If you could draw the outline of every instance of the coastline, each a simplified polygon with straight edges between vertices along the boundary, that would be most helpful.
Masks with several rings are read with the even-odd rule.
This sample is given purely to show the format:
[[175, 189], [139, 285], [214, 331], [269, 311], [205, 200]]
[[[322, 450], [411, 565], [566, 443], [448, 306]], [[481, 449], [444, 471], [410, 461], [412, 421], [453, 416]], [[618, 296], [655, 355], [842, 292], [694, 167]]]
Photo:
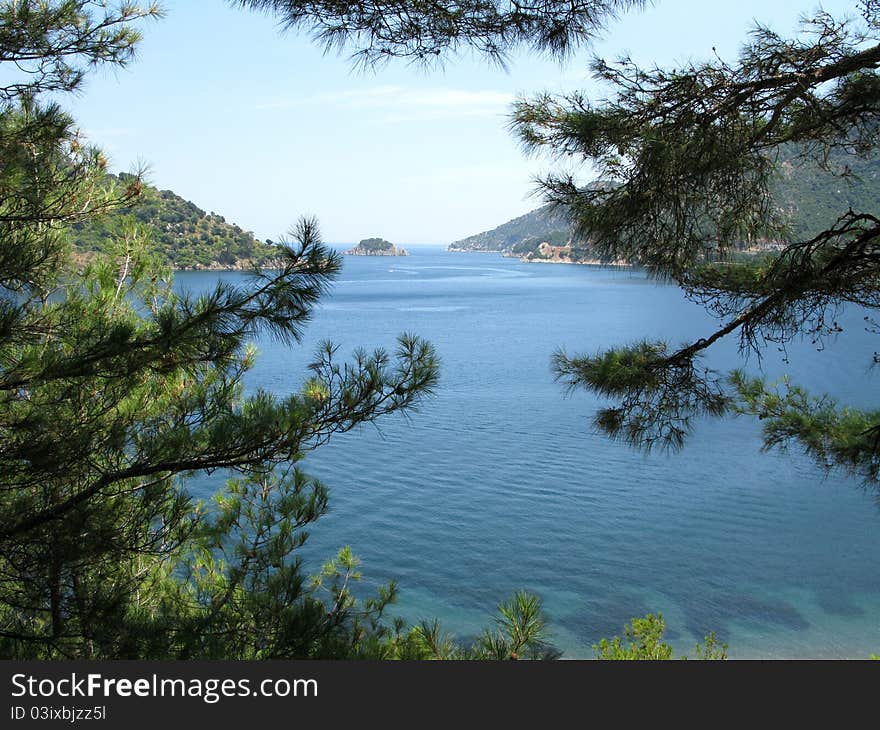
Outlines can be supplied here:
[[513, 254], [501, 253], [502, 257], [515, 258], [524, 263], [561, 264], [582, 265], [609, 268], [634, 268], [633, 264], [622, 262], [604, 262], [599, 259], [570, 260], [558, 259], [530, 258]]
[[608, 268], [635, 268], [633, 264], [622, 262], [605, 262], [599, 259], [567, 260], [559, 257], [545, 258], [536, 258], [504, 251], [496, 250], [466, 249], [450, 248], [447, 247], [445, 251], [455, 253], [469, 253], [494, 254], [502, 256], [506, 258], [514, 258], [523, 263], [566, 264], [590, 266]]
[[[217, 261], [207, 265], [199, 264], [192, 266], [178, 266], [171, 263], [168, 264], [172, 271], [245, 271], [250, 270], [259, 263], [252, 259], [242, 259], [232, 264], [221, 264]], [[92, 262], [99, 252], [89, 251], [85, 252], [81, 251], [74, 251], [72, 254], [75, 265], [80, 267], [85, 266]]]

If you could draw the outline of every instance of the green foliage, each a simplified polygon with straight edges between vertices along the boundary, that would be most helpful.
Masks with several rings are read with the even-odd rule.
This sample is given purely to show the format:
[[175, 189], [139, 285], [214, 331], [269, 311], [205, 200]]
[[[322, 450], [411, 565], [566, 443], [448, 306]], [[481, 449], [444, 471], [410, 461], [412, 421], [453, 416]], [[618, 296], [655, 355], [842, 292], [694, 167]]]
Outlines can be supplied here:
[[[570, 239], [569, 226], [564, 217], [552, 211], [548, 205], [514, 219], [491, 230], [455, 242], [449, 245], [449, 250], [482, 251], [512, 251], [516, 253], [526, 253], [542, 242], [563, 241], [557, 245], [563, 245]], [[517, 246], [520, 250], [514, 250]]]
[[672, 658], [673, 648], [661, 640], [666, 626], [660, 614], [648, 615], [643, 618], [634, 618], [624, 627], [624, 635], [629, 642], [626, 646], [622, 637], [614, 637], [610, 640], [603, 639], [594, 648], [597, 652], [597, 658], [601, 660], [667, 660]]
[[665, 448], [680, 447], [691, 429], [693, 417], [704, 415], [720, 416], [730, 408], [730, 399], [723, 389], [720, 380], [708, 369], [699, 367], [692, 353], [669, 353], [663, 342], [643, 342], [598, 353], [593, 356], [568, 357], [562, 350], [554, 354], [553, 365], [557, 378], [569, 388], [587, 387], [604, 396], [618, 400], [619, 405], [600, 409], [594, 419], [596, 427], [610, 436], [648, 450], [657, 445]]
[[565, 230], [556, 229], [548, 231], [546, 235], [540, 236], [529, 236], [507, 249], [512, 253], [516, 255], [524, 255], [531, 254], [534, 256], [540, 256], [542, 255], [538, 249], [542, 243], [547, 243], [553, 246], [565, 246], [569, 244], [570, 240], [570, 233]]
[[558, 658], [559, 654], [546, 640], [546, 623], [538, 596], [519, 591], [509, 600], [499, 604], [494, 620], [495, 628], [485, 630], [471, 643], [463, 643], [444, 633], [438, 621], [425, 621], [403, 633], [400, 625], [397, 634], [385, 647], [385, 658], [431, 660], [512, 660], [525, 659], [544, 660]]
[[842, 150], [830, 150], [828, 157], [818, 164], [799, 154], [797, 150], [786, 146], [781, 148], [778, 163], [778, 176], [772, 189], [774, 201], [789, 219], [794, 239], [806, 240], [820, 233], [843, 212], [849, 209], [860, 211], [870, 211], [880, 196], [880, 158], [872, 153], [865, 157], [854, 155]]
[[[274, 250], [270, 265], [238, 283], [221, 282], [201, 295], [173, 289], [167, 263], [180, 261], [152, 248], [149, 231], [135, 216], [155, 227], [155, 215], [171, 232], [197, 214], [191, 205], [144, 187], [139, 177], [107, 178], [101, 152], [82, 146], [68, 117], [53, 103], [41, 103], [39, 93], [73, 89], [80, 79], [75, 69], [103, 62], [119, 65], [130, 58], [137, 36], [130, 22], [154, 14], [131, 5], [83, 2], [0, 4], [0, 63], [12, 62], [4, 97], [0, 97], [0, 563], [0, 656], [11, 658], [142, 658], [359, 656], [386, 635], [380, 618], [395, 589], [385, 586], [372, 597], [353, 597], [356, 559], [344, 549], [311, 584], [296, 552], [308, 536], [304, 528], [326, 511], [327, 489], [298, 470], [303, 457], [335, 435], [394, 412], [411, 410], [433, 391], [439, 368], [433, 347], [413, 335], [401, 335], [395, 352], [362, 350], [342, 364], [333, 345], [322, 344], [300, 388], [285, 397], [243, 390], [243, 376], [254, 363], [253, 337], [265, 332], [292, 346], [300, 340], [314, 307], [341, 268], [341, 257], [323, 245], [316, 221], [305, 219]], [[185, 487], [188, 474], [232, 473], [226, 492], [210, 507], [195, 504]], [[83, 266], [71, 258], [70, 226], [86, 231], [111, 230]], [[130, 207], [136, 219], [110, 225], [100, 216]], [[20, 57], [29, 42], [39, 58], [32, 67]], [[98, 7], [109, 15], [97, 26], [89, 13]], [[140, 196], [148, 202], [143, 210], [131, 204]]]
[[[571, 218], [574, 244], [589, 247], [599, 259], [637, 262], [655, 276], [679, 284], [688, 296], [723, 321], [716, 331], [676, 350], [664, 342], [634, 345], [590, 356], [555, 356], [555, 373], [569, 387], [583, 387], [616, 401], [596, 416], [599, 428], [638, 447], [682, 446], [694, 417], [727, 413], [732, 408], [766, 418], [765, 445], [798, 442], [825, 467], [839, 466], [875, 482], [878, 477], [878, 412], [839, 408], [826, 398], [811, 398], [799, 388], [780, 398], [738, 378], [729, 380], [698, 364], [701, 353], [722, 338], [737, 332], [743, 354], [759, 354], [766, 345], [781, 346], [803, 336], [819, 344], [841, 331], [834, 314], [846, 303], [873, 309], [880, 307], [880, 220], [876, 211], [880, 100], [880, 41], [877, 3], [862, 1], [862, 19], [838, 19], [820, 11], [803, 20], [800, 35], [789, 40], [764, 27], [756, 27], [735, 64], [718, 59], [674, 69], [642, 68], [627, 57], [614, 63], [593, 59], [594, 77], [612, 88], [608, 100], [594, 105], [582, 94], [521, 100], [515, 107], [513, 125], [526, 149], [590, 161], [603, 184], [584, 187], [570, 175], [550, 175], [541, 182], [552, 207]], [[762, 251], [753, 260], [744, 260], [741, 251]]]
[[[133, 221], [141, 225], [150, 237], [153, 249], [162, 262], [176, 269], [264, 266], [272, 263], [277, 253], [273, 247], [254, 238], [253, 234], [225, 221], [222, 216], [204, 211], [168, 190], [162, 191], [139, 182], [139, 196], [130, 206], [106, 217], [92, 218], [74, 223], [69, 234], [75, 251], [87, 253], [104, 252], [119, 238], [123, 229]], [[106, 185], [111, 188], [133, 184], [135, 177], [122, 172], [119, 176], [108, 175]]]
[[509, 49], [519, 46], [564, 57], [597, 34], [605, 20], [628, 8], [643, 6], [643, 0], [583, 0], [574, 3], [551, 0], [532, 6], [504, 0], [489, 3], [478, 0], [403, 4], [386, 0], [362, 0], [356, 3], [337, 3], [324, 0], [235, 0], [242, 6], [272, 12], [286, 28], [302, 28], [331, 49], [342, 49], [354, 45], [354, 57], [363, 64], [372, 65], [396, 57], [431, 63], [465, 49], [475, 50], [502, 64]]
[[[673, 648], [662, 640], [665, 629], [665, 623], [661, 614], [649, 614], [642, 618], [634, 618], [624, 627], [624, 638], [602, 639], [594, 648], [597, 652], [597, 658], [601, 660], [669, 660], [673, 658]], [[711, 633], [706, 637], [704, 645], [697, 644], [695, 648], [696, 659], [704, 660], [727, 660], [727, 646], [718, 644], [715, 634]]]
[[[768, 188], [781, 220], [788, 221], [793, 238], [807, 239], [821, 232], [824, 226], [850, 208], [854, 210], [869, 210], [874, 200], [880, 197], [880, 159], [874, 156], [864, 159], [839, 150], [830, 150], [827, 158], [820, 164], [804, 156], [792, 145], [781, 146], [775, 172]], [[561, 247], [573, 243], [571, 257], [574, 262], [600, 258], [600, 252], [594, 249], [589, 239], [578, 237], [563, 208], [546, 205], [488, 231], [451, 243], [449, 249], [509, 252], [519, 256], [534, 252], [542, 241]], [[782, 240], [751, 239], [747, 237], [734, 243], [725, 259], [747, 262], [762, 254], [754, 249], [765, 249], [768, 256]]]
[[17, 74], [8, 74], [0, 87], [0, 101], [6, 102], [43, 92], [70, 92], [79, 89], [88, 69], [101, 65], [125, 66], [133, 59], [135, 48], [141, 37], [133, 23], [144, 19], [161, 17], [161, 10], [156, 2], [142, 5], [132, 2], [107, 2], [97, 3], [92, 0], [67, 0], [51, 2], [36, 2], [32, 0], [7, 0], [0, 4], [0, 45], [3, 63], [16, 68]]
[[511, 600], [501, 604], [498, 609], [499, 616], [495, 619], [497, 626], [496, 632], [486, 630], [471, 650], [479, 658], [501, 659], [538, 658], [547, 652], [548, 648], [543, 640], [546, 628], [538, 597], [522, 592], [517, 592]]
[[835, 467], [841, 467], [867, 481], [876, 482], [880, 473], [880, 450], [877, 443], [880, 438], [880, 412], [841, 407], [830, 397], [812, 397], [802, 388], [791, 384], [786, 377], [781, 383], [782, 391], [777, 387], [768, 386], [763, 378], [750, 378], [740, 371], [734, 371], [729, 379], [739, 397], [736, 408], [738, 412], [755, 416], [762, 421], [765, 448], [778, 447], [784, 448], [791, 442], [797, 443], [819, 463], [829, 470]]
[[380, 238], [369, 238], [360, 241], [356, 247], [370, 251], [377, 251], [390, 250], [395, 247], [392, 243]]
[[[21, 322], [37, 317], [50, 336], [29, 341], [16, 326], [1, 347], [6, 366], [0, 376], [0, 472], [3, 476], [0, 523], [4, 560], [0, 604], [6, 656], [310, 656], [290, 632], [307, 618], [321, 615], [314, 597], [300, 594], [299, 562], [285, 563], [283, 558], [301, 543], [295, 531], [324, 511], [326, 493], [297, 473], [291, 483], [256, 478], [296, 461], [332, 435], [388, 413], [414, 406], [431, 388], [438, 372], [432, 348], [414, 337], [402, 336], [397, 354], [357, 352], [353, 364], [340, 366], [329, 344], [318, 353], [302, 392], [280, 399], [261, 391], [245, 397], [240, 380], [254, 359], [247, 338], [262, 328], [295, 342], [313, 304], [338, 266], [338, 258], [314, 240], [314, 225], [303, 223], [299, 248], [288, 248], [278, 273], [258, 275], [244, 288], [222, 284], [201, 298], [175, 292], [133, 248], [100, 256], [82, 272], [81, 284], [64, 288], [53, 303], [29, 302], [17, 313]], [[182, 475], [219, 468], [242, 472], [214, 521], [190, 502]], [[358, 626], [321, 619], [324, 633], [312, 641], [316, 651], [341, 651], [335, 633]], [[335, 575], [326, 578], [340, 607], [330, 613], [351, 618], [345, 587], [334, 589]], [[267, 623], [284, 620], [276, 643], [250, 647], [244, 637], [272, 638]], [[165, 636], [161, 647], [143, 637]], [[363, 610], [370, 617], [384, 600]]]
[[360, 580], [358, 560], [347, 546], [323, 566], [319, 574], [307, 581], [297, 551], [309, 536], [305, 528], [327, 511], [327, 492], [325, 486], [294, 469], [281, 474], [256, 475], [230, 481], [211, 509], [197, 508], [200, 518], [192, 534], [148, 595], [150, 600], [139, 602], [136, 621], [130, 621], [124, 645], [102, 653], [147, 657], [266, 659], [324, 657], [357, 658], [369, 653], [375, 644], [382, 644], [388, 631], [381, 621], [386, 606], [397, 598], [395, 585], [381, 586], [373, 597], [356, 598], [351, 586]]
[[719, 644], [716, 636], [714, 632], [710, 632], [705, 638], [703, 645], [697, 644], [695, 647], [695, 658], [699, 660], [725, 660], [728, 658], [727, 653], [727, 644]]

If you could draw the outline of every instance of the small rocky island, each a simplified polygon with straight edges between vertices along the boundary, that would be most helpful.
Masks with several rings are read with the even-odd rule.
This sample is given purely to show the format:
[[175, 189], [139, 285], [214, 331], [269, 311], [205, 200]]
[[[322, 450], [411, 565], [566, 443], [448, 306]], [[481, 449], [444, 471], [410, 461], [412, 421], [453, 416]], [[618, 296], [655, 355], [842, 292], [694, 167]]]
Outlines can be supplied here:
[[344, 252], [345, 255], [374, 256], [409, 256], [408, 252], [402, 247], [398, 247], [383, 239], [379, 238], [369, 238], [360, 241], [356, 246]]

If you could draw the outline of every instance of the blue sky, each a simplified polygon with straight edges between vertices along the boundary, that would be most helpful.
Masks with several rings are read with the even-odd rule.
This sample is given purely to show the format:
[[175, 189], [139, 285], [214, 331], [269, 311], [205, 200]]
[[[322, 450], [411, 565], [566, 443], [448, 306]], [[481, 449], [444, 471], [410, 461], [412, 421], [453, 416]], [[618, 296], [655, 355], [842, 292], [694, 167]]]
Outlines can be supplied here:
[[[588, 51], [562, 64], [524, 53], [513, 57], [506, 71], [475, 57], [452, 58], [443, 70], [426, 70], [398, 62], [367, 73], [354, 68], [345, 56], [327, 55], [303, 33], [280, 33], [273, 18], [231, 7], [222, 0], [163, 0], [166, 18], [146, 25], [138, 59], [127, 69], [94, 73], [80, 96], [64, 101], [91, 140], [106, 149], [114, 171], [132, 169], [139, 161], [149, 165], [151, 183], [173, 191], [265, 238], [279, 239], [302, 214], [319, 216], [326, 241], [342, 243], [378, 235], [397, 243], [446, 243], [493, 227], [540, 205], [534, 194], [534, 177], [552, 167], [552, 161], [526, 158], [507, 129], [510, 104], [519, 94], [586, 89], [593, 99], [604, 92], [587, 78]], [[593, 51], [609, 59], [628, 52], [639, 62], [665, 64], [710, 57], [712, 46], [731, 61], [755, 20], [790, 33], [800, 14], [819, 4], [785, 0], [722, 2], [659, 0], [654, 6], [613, 23]], [[822, 7], [838, 15], [854, 12], [855, 2], [825, 1]]]

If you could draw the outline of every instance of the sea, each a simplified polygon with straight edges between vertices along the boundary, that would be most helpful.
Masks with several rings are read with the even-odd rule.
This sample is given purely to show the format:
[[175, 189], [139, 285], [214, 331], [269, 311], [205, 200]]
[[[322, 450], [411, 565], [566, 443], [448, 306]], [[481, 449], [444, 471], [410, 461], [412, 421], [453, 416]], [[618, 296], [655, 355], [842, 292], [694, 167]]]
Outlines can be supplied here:
[[[795, 446], [786, 452], [762, 450], [761, 423], [745, 416], [700, 420], [681, 451], [642, 453], [595, 432], [591, 420], [602, 400], [584, 391], [568, 393], [554, 380], [550, 358], [557, 349], [586, 354], [646, 338], [681, 344], [712, 333], [720, 322], [677, 289], [625, 268], [527, 263], [495, 253], [450, 253], [442, 247], [405, 244], [410, 257], [345, 257], [342, 273], [317, 307], [302, 342], [292, 347], [263, 336], [256, 341], [259, 355], [245, 385], [284, 395], [301, 389], [319, 342], [331, 340], [344, 358], [359, 348], [394, 348], [399, 333], [416, 333], [432, 342], [442, 361], [437, 393], [415, 412], [392, 415], [337, 437], [305, 457], [299, 466], [330, 488], [330, 512], [311, 527], [301, 554], [311, 572], [347, 544], [361, 560], [363, 592], [396, 580], [401, 595], [391, 612], [411, 622], [439, 618], [445, 631], [465, 642], [490, 626], [496, 606], [521, 589], [539, 595], [548, 624], [548, 640], [567, 658], [592, 658], [599, 639], [619, 635], [630, 618], [661, 612], [675, 653], [693, 655], [695, 644], [713, 630], [734, 658], [865, 658], [880, 651], [880, 504], [877, 490], [839, 472], [827, 473]], [[877, 408], [876, 337], [864, 312], [853, 307], [835, 313], [841, 332], [831, 340], [766, 346], [761, 357], [743, 357], [736, 337], [713, 345], [706, 363], [722, 372], [738, 366], [775, 382], [790, 381], [849, 405]], [[240, 272], [178, 272], [175, 285], [195, 291], [209, 289], [218, 279], [245, 280]], [[223, 485], [216, 476], [191, 478], [190, 491], [206, 500]]]

